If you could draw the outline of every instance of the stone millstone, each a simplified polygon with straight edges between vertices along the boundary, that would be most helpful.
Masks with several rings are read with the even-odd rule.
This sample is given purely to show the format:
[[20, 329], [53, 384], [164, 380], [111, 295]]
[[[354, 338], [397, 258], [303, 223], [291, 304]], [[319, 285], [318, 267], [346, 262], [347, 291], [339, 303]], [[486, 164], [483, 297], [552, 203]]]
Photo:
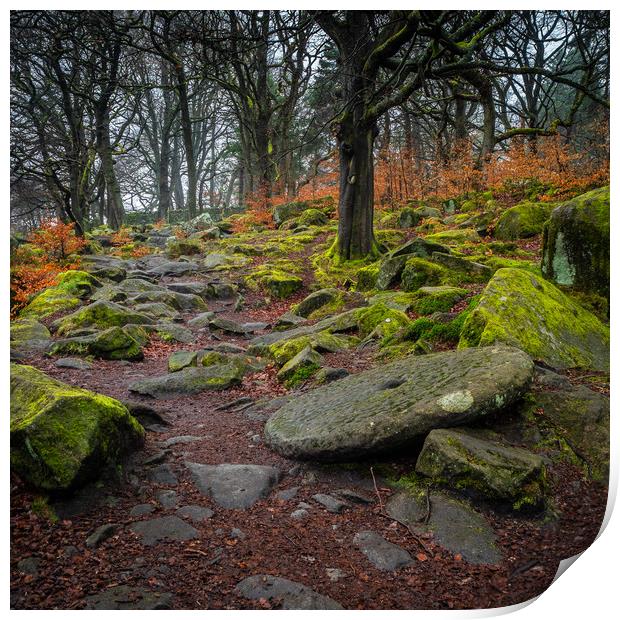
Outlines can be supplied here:
[[281, 600], [281, 609], [296, 610], [343, 609], [341, 605], [329, 597], [320, 594], [302, 584], [279, 577], [268, 575], [255, 575], [242, 580], [236, 587], [236, 592], [245, 598], [254, 600], [261, 599], [271, 599], [276, 598]]
[[499, 410], [521, 397], [528, 387], [533, 374], [533, 363], [526, 354], [515, 348], [498, 346], [409, 357], [343, 379], [333, 384], [314, 389], [288, 402], [271, 417], [264, 428], [267, 444], [286, 457], [332, 461], [346, 460], [400, 447], [436, 428], [459, 425]]
[[185, 464], [192, 474], [195, 484], [202, 493], [210, 497], [223, 508], [232, 509], [245, 509], [251, 507], [256, 501], [267, 496], [279, 478], [279, 470], [273, 467], [248, 464], [231, 464], [209, 465], [189, 462]]

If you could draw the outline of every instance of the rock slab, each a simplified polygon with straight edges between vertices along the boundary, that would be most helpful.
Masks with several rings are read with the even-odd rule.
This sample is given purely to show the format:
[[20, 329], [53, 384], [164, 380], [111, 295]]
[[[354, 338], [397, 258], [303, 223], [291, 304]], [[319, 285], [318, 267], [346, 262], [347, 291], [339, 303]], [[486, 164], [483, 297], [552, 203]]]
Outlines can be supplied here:
[[372, 531], [363, 531], [356, 534], [353, 540], [354, 543], [373, 565], [380, 570], [385, 571], [393, 571], [412, 563], [412, 559], [409, 553], [404, 549], [386, 540], [376, 532]]

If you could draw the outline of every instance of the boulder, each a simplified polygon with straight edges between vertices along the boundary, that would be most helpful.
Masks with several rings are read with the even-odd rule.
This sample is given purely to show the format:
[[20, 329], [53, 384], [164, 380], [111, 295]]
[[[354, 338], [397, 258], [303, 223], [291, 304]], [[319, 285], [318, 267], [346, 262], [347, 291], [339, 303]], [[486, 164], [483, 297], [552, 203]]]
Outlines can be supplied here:
[[534, 358], [552, 367], [560, 368], [577, 367], [605, 370], [609, 369], [609, 330], [592, 314], [580, 306], [552, 284], [536, 274], [517, 268], [504, 268], [497, 271], [486, 287], [476, 308], [470, 313], [463, 326], [459, 343], [459, 348], [503, 343], [521, 348]]
[[143, 440], [144, 430], [121, 403], [109, 397], [71, 386], [51, 378], [33, 367], [11, 364], [11, 468], [24, 480], [36, 487], [48, 491], [64, 491], [72, 489], [98, 477], [105, 468], [116, 465], [123, 451]]
[[469, 228], [463, 228], [465, 229], [451, 230], [446, 230], [428, 235], [426, 240], [434, 243], [452, 245], [459, 245], [471, 242], [478, 242], [481, 240], [480, 236], [476, 230]]
[[559, 285], [568, 286], [582, 291], [596, 293], [609, 299], [610, 274], [610, 191], [608, 186], [581, 195], [559, 206], [552, 213], [543, 233], [543, 248], [542, 271], [547, 278]]
[[112, 327], [106, 330], [89, 335], [63, 339], [56, 341], [51, 347], [49, 351], [51, 355], [92, 355], [99, 358], [113, 360], [143, 360], [143, 352], [141, 346], [126, 328]]
[[283, 365], [277, 375], [278, 380], [283, 381], [289, 381], [304, 372], [304, 378], [306, 378], [321, 366], [323, 362], [323, 357], [309, 346], [307, 346]]
[[20, 353], [40, 352], [48, 350], [51, 343], [51, 334], [45, 325], [32, 318], [13, 320], [10, 325], [10, 345], [11, 351], [16, 351]]
[[130, 391], [160, 399], [173, 398], [179, 395], [189, 395], [209, 390], [221, 390], [241, 383], [243, 373], [236, 364], [219, 364], [199, 368], [189, 367], [170, 374], [151, 377], [129, 384]]
[[154, 319], [142, 314], [119, 305], [113, 302], [101, 301], [97, 301], [89, 305], [85, 306], [77, 311], [62, 318], [54, 322], [53, 325], [58, 335], [64, 335], [82, 328], [91, 328], [104, 329], [115, 326], [123, 326], [127, 324], [135, 324], [144, 325], [153, 323]]
[[442, 245], [420, 237], [416, 237], [395, 249], [390, 252], [388, 256], [395, 257], [406, 255], [410, 257], [429, 258], [435, 252], [450, 254], [450, 249]]
[[176, 372], [190, 366], [197, 366], [197, 352], [193, 351], [184, 351], [182, 350], [173, 352], [168, 359], [168, 368], [169, 372]]
[[399, 282], [403, 270], [408, 258], [407, 254], [397, 256], [388, 256], [381, 261], [378, 271], [374, 286], [377, 290], [387, 290], [391, 285]]
[[305, 318], [309, 317], [312, 313], [322, 307], [335, 301], [341, 293], [338, 289], [330, 288], [326, 288], [314, 292], [309, 295], [300, 302], [294, 311], [296, 315]]
[[523, 202], [503, 212], [496, 224], [494, 235], [497, 239], [504, 240], [513, 240], [532, 237], [542, 232], [545, 223], [549, 217], [554, 205], [546, 203]]
[[533, 363], [524, 352], [510, 347], [497, 346], [408, 357], [342, 379], [332, 384], [313, 389], [284, 404], [266, 423], [265, 432], [267, 444], [286, 457], [332, 461], [344, 461], [402, 447], [438, 428], [463, 424], [500, 410], [519, 399], [527, 389], [533, 374]]
[[546, 488], [546, 471], [541, 457], [527, 450], [484, 439], [468, 432], [452, 429], [435, 429], [428, 434], [416, 464], [416, 471], [420, 474], [430, 477], [434, 482], [494, 501], [511, 504], [514, 509], [539, 507], [543, 501]]

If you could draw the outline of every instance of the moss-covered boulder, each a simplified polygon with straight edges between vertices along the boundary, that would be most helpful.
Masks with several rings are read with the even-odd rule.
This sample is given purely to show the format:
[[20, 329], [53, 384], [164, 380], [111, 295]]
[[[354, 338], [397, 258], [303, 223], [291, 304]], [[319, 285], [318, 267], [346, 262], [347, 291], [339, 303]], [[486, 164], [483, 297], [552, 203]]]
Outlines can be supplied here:
[[68, 292], [63, 287], [54, 286], [48, 288], [37, 294], [19, 314], [20, 318], [41, 319], [50, 316], [59, 312], [73, 309], [80, 305], [81, 301], [79, 297]]
[[328, 216], [324, 212], [314, 208], [310, 208], [301, 213], [301, 214], [298, 218], [299, 225], [304, 226], [320, 226], [326, 224], [328, 221]]
[[326, 331], [297, 336], [289, 339], [281, 340], [273, 344], [268, 347], [267, 354], [280, 365], [285, 364], [308, 346], [320, 352], [337, 352], [352, 347], [359, 343], [359, 339], [351, 336], [332, 334]]
[[303, 282], [302, 278], [290, 273], [277, 269], [267, 269], [257, 271], [254, 275], [260, 286], [266, 289], [270, 294], [279, 299], [284, 299], [291, 296], [303, 287]]
[[609, 187], [604, 187], [581, 195], [559, 206], [552, 213], [543, 233], [543, 248], [542, 271], [545, 276], [560, 285], [572, 287], [578, 290], [597, 293], [609, 299], [610, 273], [610, 200]]
[[357, 324], [360, 336], [365, 337], [378, 330], [377, 335], [383, 337], [391, 335], [410, 324], [410, 320], [404, 312], [391, 308], [382, 303], [377, 303], [357, 311]]
[[398, 218], [398, 226], [401, 228], [413, 228], [417, 226], [423, 218], [414, 209], [410, 207], [406, 207], [399, 213]]
[[367, 291], [372, 289], [375, 287], [379, 271], [379, 263], [377, 262], [366, 266], [359, 269], [357, 273], [357, 282], [355, 287], [357, 291]]
[[99, 476], [106, 467], [116, 465], [123, 451], [142, 440], [145, 431], [121, 403], [111, 398], [62, 383], [29, 366], [11, 365], [11, 468], [24, 480], [36, 487], [48, 491], [67, 491]]
[[57, 321], [52, 324], [59, 336], [84, 328], [89, 328], [104, 329], [115, 326], [122, 326], [128, 324], [150, 324], [154, 322], [153, 318], [119, 305], [115, 303], [101, 300], [88, 305], [73, 313], [68, 315]]
[[196, 351], [176, 351], [171, 354], [168, 359], [168, 372], [176, 372], [190, 366], [197, 366], [197, 357], [198, 355]]
[[426, 240], [434, 243], [450, 245], [461, 245], [465, 243], [477, 242], [481, 239], [476, 230], [469, 228], [462, 228], [464, 229], [448, 230], [442, 231], [431, 234], [426, 237]]
[[504, 343], [521, 348], [534, 358], [556, 368], [580, 367], [606, 371], [609, 367], [609, 330], [592, 314], [580, 306], [552, 284], [541, 277], [522, 269], [505, 268], [497, 271], [486, 287], [476, 308], [470, 313], [462, 329], [459, 348]]
[[38, 351], [45, 351], [51, 343], [51, 335], [47, 327], [34, 319], [25, 318], [12, 321], [10, 325], [10, 345], [11, 351], [15, 351], [23, 353]]
[[432, 429], [463, 424], [500, 410], [516, 401], [527, 390], [533, 374], [533, 364], [529, 357], [518, 349], [499, 346], [408, 357], [347, 377], [329, 385], [311, 390], [287, 402], [267, 421], [265, 435], [268, 445], [287, 457], [333, 461], [363, 458], [371, 454], [405, 446], [425, 435]]
[[408, 258], [401, 275], [401, 286], [404, 291], [411, 292], [417, 291], [421, 286], [433, 286], [443, 284], [451, 281], [455, 279], [452, 275], [449, 269], [439, 264], [420, 258]]
[[279, 226], [287, 220], [300, 215], [305, 211], [311, 209], [315, 209], [328, 214], [332, 213], [335, 209], [335, 200], [330, 196], [318, 199], [305, 201], [296, 201], [276, 206], [273, 210], [273, 218], [276, 225]]
[[450, 249], [438, 243], [436, 243], [420, 237], [415, 238], [410, 240], [389, 252], [389, 257], [395, 257], [407, 255], [408, 257], [429, 258], [436, 252], [450, 254]]
[[441, 253], [433, 253], [432, 257], [432, 261], [441, 265], [453, 271], [462, 272], [469, 277], [463, 278], [468, 280], [487, 281], [493, 273], [493, 269], [486, 265], [467, 258]]
[[89, 297], [96, 289], [101, 287], [102, 283], [92, 274], [85, 271], [73, 270], [69, 270], [58, 275], [58, 286], [70, 294], [83, 298]]
[[341, 296], [341, 292], [337, 289], [331, 288], [325, 288], [312, 293], [302, 300], [293, 311], [297, 315], [306, 318], [310, 316], [314, 312], [322, 307], [333, 303], [337, 298]]
[[495, 229], [494, 236], [499, 239], [504, 240], [513, 240], [531, 237], [541, 233], [546, 222], [554, 206], [548, 203], [542, 203], [524, 202], [504, 211], [498, 220]]
[[542, 504], [546, 488], [546, 471], [541, 457], [527, 450], [482, 438], [464, 431], [452, 429], [435, 429], [428, 434], [416, 464], [416, 471], [420, 474], [429, 477], [436, 483], [493, 501], [511, 504], [514, 509], [535, 508]]
[[398, 256], [388, 256], [381, 260], [375, 284], [375, 288], [379, 290], [387, 290], [391, 286], [399, 282], [401, 277], [402, 272], [407, 261], [407, 255], [400, 255]]
[[188, 256], [202, 253], [203, 247], [199, 239], [189, 239], [179, 239], [169, 240], [166, 247], [166, 253], [171, 258], [177, 258], [181, 256]]
[[102, 331], [87, 335], [57, 340], [49, 349], [50, 355], [92, 355], [100, 359], [138, 361], [143, 359], [142, 346], [125, 327], [115, 326]]
[[282, 366], [277, 375], [278, 380], [288, 382], [292, 387], [296, 384], [310, 377], [323, 363], [323, 357], [308, 345]]

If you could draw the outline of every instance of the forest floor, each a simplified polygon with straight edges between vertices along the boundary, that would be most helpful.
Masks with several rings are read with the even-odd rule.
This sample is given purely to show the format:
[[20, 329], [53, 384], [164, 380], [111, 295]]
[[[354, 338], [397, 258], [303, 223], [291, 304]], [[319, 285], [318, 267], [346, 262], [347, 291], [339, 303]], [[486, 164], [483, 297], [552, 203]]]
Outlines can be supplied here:
[[[116, 603], [129, 606], [147, 593], [174, 609], [237, 609], [278, 607], [278, 598], [246, 599], [236, 589], [238, 582], [251, 575], [272, 575], [298, 582], [350, 609], [436, 609], [501, 607], [525, 601], [543, 592], [553, 579], [560, 561], [586, 549], [596, 537], [605, 511], [607, 488], [585, 479], [581, 471], [567, 463], [549, 466], [550, 498], [558, 517], [518, 516], [486, 505], [478, 508], [493, 528], [502, 560], [499, 564], [471, 564], [436, 543], [431, 536], [417, 536], [383, 513], [383, 506], [395, 489], [372, 470], [372, 461], [355, 469], [286, 460], [263, 443], [263, 420], [251, 415], [252, 407], [224, 406], [246, 397], [254, 400], [288, 393], [276, 379], [275, 366], [246, 376], [239, 387], [158, 401], [129, 392], [128, 385], [138, 379], [166, 373], [168, 354], [177, 349], [196, 349], [213, 342], [214, 334], [201, 329], [192, 345], [171, 345], [155, 341], [146, 349], [144, 361], [136, 363], [95, 360], [90, 371], [58, 368], [50, 358], [37, 354], [24, 361], [60, 380], [123, 400], [148, 405], [167, 422], [149, 426], [144, 447], [130, 457], [121, 482], [109, 480], [87, 488], [75, 497], [50, 504], [58, 520], [48, 518], [44, 510], [34, 510], [38, 497], [14, 477], [11, 490], [11, 607], [20, 609], [83, 608], [90, 597], [107, 591], [124, 593]], [[185, 462], [208, 464], [239, 463], [274, 466], [282, 475], [271, 493], [245, 510], [223, 509], [197, 490]], [[148, 546], [129, 527], [132, 523], [175, 514], [179, 506], [206, 506], [213, 515], [192, 524], [197, 532], [190, 540], [163, 540]], [[236, 322], [264, 321], [270, 323], [306, 295], [313, 276], [309, 268], [304, 275], [304, 289], [290, 299], [264, 307], [260, 294], [246, 294], [244, 307], [236, 313], [228, 301], [209, 301], [209, 309]], [[395, 571], [380, 571], [352, 544], [355, 534], [370, 529], [409, 552], [414, 562]], [[371, 346], [361, 352], [325, 354], [326, 365], [357, 373], [376, 364]], [[312, 498], [319, 493], [330, 494], [341, 488], [353, 489], [369, 498], [369, 504], [351, 503], [339, 513], [332, 513]], [[85, 544], [88, 537], [105, 523], [117, 524], [113, 534], [93, 549]], [[416, 454], [399, 454], [390, 459], [390, 467], [405, 474], [413, 469]], [[248, 342], [242, 337], [221, 333], [216, 340], [245, 346]], [[300, 502], [307, 504], [307, 517], [301, 521], [290, 516]], [[131, 516], [133, 507], [150, 503], [149, 514]], [[155, 466], [143, 463], [151, 457], [164, 460]], [[201, 280], [201, 275], [183, 278], [183, 282]], [[305, 263], [302, 252], [289, 258]], [[183, 326], [193, 315], [185, 312]]]

